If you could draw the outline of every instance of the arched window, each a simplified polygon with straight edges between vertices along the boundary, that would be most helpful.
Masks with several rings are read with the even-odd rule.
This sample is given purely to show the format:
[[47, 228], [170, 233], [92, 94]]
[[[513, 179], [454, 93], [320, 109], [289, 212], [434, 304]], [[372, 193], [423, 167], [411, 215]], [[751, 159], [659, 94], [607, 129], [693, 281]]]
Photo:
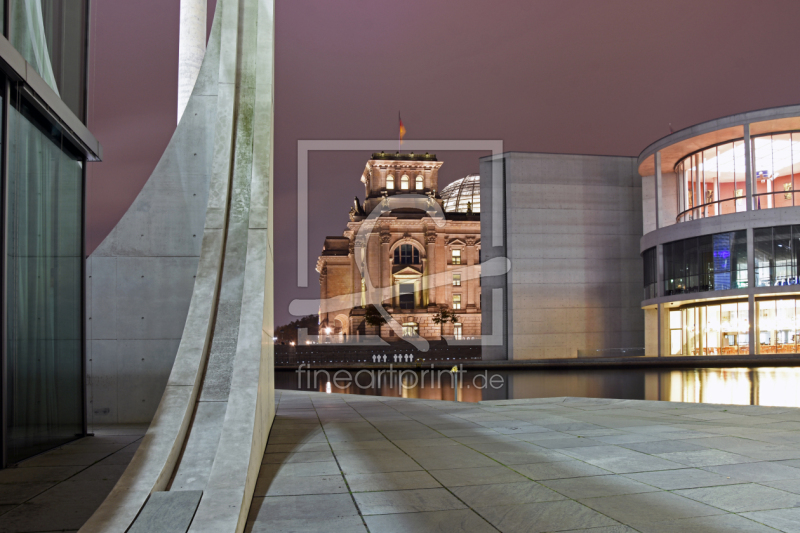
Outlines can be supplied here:
[[394, 264], [419, 264], [420, 260], [419, 250], [411, 244], [403, 244], [394, 250]]
[[401, 177], [401, 189], [404, 190], [408, 190], [409, 188], [409, 178], [406, 174]]
[[421, 175], [416, 177], [416, 190], [423, 190], [423, 178]]
[[386, 179], [386, 189], [390, 190], [395, 188], [394, 185], [394, 177], [393, 175], [389, 175]]

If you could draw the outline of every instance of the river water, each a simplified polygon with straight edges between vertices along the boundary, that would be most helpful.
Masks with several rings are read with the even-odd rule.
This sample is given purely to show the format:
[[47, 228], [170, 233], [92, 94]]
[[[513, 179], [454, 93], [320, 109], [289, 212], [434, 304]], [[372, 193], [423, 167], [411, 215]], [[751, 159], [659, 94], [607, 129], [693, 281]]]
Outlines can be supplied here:
[[[571, 396], [579, 397], [656, 400], [681, 402], [800, 407], [800, 367], [754, 367], [748, 368], [661, 369], [653, 370], [628, 369], [624, 370], [565, 370], [465, 371], [458, 375], [458, 401], [475, 402], [485, 400], [518, 399]], [[450, 372], [410, 370], [390, 373], [383, 371], [340, 372], [308, 371], [301, 374], [295, 371], [277, 370], [275, 380], [278, 389], [443, 400], [454, 400], [456, 389], [454, 375]]]

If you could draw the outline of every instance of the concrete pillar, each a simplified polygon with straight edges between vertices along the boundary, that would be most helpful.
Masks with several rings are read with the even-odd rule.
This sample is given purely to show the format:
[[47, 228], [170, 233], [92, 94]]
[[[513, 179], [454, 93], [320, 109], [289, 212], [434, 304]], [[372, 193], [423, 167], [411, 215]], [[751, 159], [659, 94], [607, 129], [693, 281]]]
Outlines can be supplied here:
[[[384, 289], [388, 289], [391, 284], [391, 271], [392, 267], [390, 255], [390, 240], [391, 236], [387, 227], [386, 231], [382, 230], [380, 235], [381, 249], [381, 254], [380, 263], [381, 267], [380, 280], [380, 286]], [[384, 295], [382, 299], [382, 303], [389, 299], [388, 291], [384, 291]]]
[[189, 100], [199, 72], [205, 54], [206, 46], [207, 12], [207, 0], [180, 0], [179, 56], [179, 65], [177, 122], [179, 122]]
[[749, 211], [754, 209], [753, 195], [753, 171], [752, 156], [749, 124], [744, 124], [744, 140], [745, 154], [746, 176], [746, 210]]
[[654, 157], [655, 161], [655, 176], [654, 181], [655, 189], [655, 193], [654, 197], [655, 201], [655, 219], [656, 229], [662, 228], [662, 181], [661, 158], [661, 151], [656, 152]]
[[[475, 288], [477, 283], [477, 279], [469, 279], [463, 282], [463, 279], [466, 277], [462, 275], [462, 283], [466, 283], [467, 301], [466, 307], [472, 309], [476, 308], [475, 299]], [[468, 237], [466, 240], [467, 247], [466, 248], [466, 261], [468, 269], [471, 270], [471, 268], [475, 263], [475, 255], [476, 251], [475, 244], [475, 237]]]
[[428, 287], [428, 307], [436, 306], [437, 302], [437, 298], [436, 277], [434, 277], [437, 273], [435, 261], [435, 253], [436, 233], [426, 235], [427, 253], [427, 275], [429, 276]]
[[[748, 279], [749, 294], [748, 299], [749, 306], [748, 307], [749, 338], [750, 354], [755, 354], [759, 352], [759, 343], [755, 336], [756, 330], [755, 326], [756, 318], [755, 301], [753, 292], [755, 285], [754, 250], [754, 235], [753, 228], [746, 229], [747, 241], [747, 257]], [[748, 207], [752, 204], [748, 200]], [[748, 135], [748, 145], [749, 143], [749, 133]], [[748, 184], [751, 182], [748, 178]]]
[[[663, 304], [658, 304], [657, 309], [658, 353], [658, 357], [669, 355], [669, 349], [664, 350], [665, 340], [664, 330], [666, 326], [667, 332], [666, 336], [668, 337], [668, 316], [664, 313], [668, 313]], [[665, 281], [664, 270], [663, 245], [659, 244], [656, 248], [657, 266], [657, 289], [656, 294], [659, 298], [665, 296]], [[660, 168], [660, 151], [657, 160]], [[658, 200], [656, 200], [657, 206], [657, 220], [658, 218]], [[660, 170], [656, 173], [660, 178]], [[657, 185], [657, 193], [661, 188]], [[670, 341], [666, 339], [667, 344]]]
[[327, 266], [323, 263], [320, 273], [319, 281], [320, 283], [320, 298], [319, 323], [329, 325], [325, 300], [328, 298], [327, 287]]

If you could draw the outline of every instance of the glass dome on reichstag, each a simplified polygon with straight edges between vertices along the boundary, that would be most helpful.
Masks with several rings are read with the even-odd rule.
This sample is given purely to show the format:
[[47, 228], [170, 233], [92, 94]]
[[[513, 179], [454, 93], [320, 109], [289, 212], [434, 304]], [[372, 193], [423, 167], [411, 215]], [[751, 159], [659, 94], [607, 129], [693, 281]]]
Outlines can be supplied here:
[[443, 208], [445, 212], [451, 212], [466, 213], [470, 202], [473, 213], [480, 213], [480, 174], [471, 174], [448, 185], [442, 190], [440, 194], [443, 201]]

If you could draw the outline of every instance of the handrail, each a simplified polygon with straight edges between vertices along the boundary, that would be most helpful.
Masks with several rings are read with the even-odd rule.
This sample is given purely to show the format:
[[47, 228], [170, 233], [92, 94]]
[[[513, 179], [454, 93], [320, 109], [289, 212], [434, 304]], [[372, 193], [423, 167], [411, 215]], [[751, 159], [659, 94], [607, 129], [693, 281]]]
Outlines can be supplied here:
[[[698, 210], [702, 210], [707, 207], [726, 202], [741, 200], [745, 200], [747, 197], [734, 197], [717, 200], [692, 207], [681, 212], [676, 217], [676, 223], [690, 221], [681, 219], [688, 213]], [[752, 194], [751, 197], [754, 198], [771, 195], [800, 193], [800, 189], [792, 189], [790, 190], [785, 190], [762, 193]], [[716, 215], [699, 216], [690, 220], [694, 220], [702, 218], [710, 218], [716, 216], [723, 216], [720, 214], [714, 214]], [[777, 207], [761, 207], [753, 210], [773, 209]], [[794, 207], [792, 206], [780, 206], [783, 207]], [[743, 211], [735, 211], [739, 213]], [[729, 215], [733, 213], [725, 213]]]

